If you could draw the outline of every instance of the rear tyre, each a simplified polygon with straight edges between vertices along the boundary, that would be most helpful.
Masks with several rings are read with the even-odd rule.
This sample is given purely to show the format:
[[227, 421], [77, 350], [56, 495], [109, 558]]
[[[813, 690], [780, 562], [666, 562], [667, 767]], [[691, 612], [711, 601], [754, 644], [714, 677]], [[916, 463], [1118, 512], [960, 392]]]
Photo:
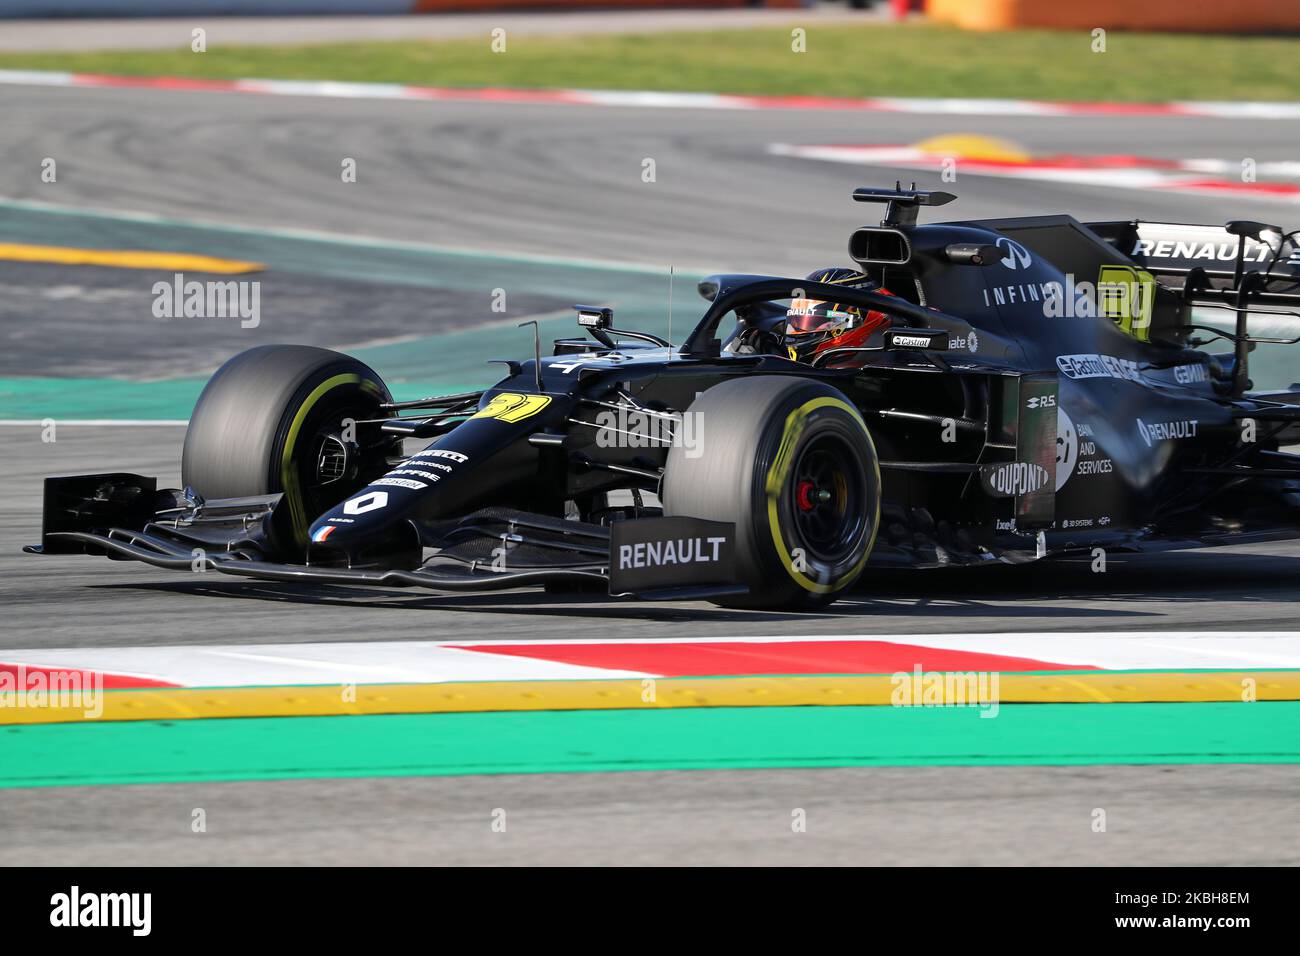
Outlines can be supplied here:
[[213, 375], [198, 399], [186, 435], [182, 460], [182, 481], [207, 499], [285, 494], [294, 548], [305, 547], [310, 522], [382, 471], [395, 440], [373, 429], [347, 423], [392, 416], [379, 407], [392, 400], [386, 385], [372, 369], [354, 358], [325, 349], [296, 345], [269, 345], [250, 349], [230, 359]]
[[831, 603], [860, 577], [874, 543], [880, 515], [880, 475], [874, 444], [860, 414], [839, 391], [824, 383], [791, 377], [761, 376], [729, 380], [704, 392], [688, 409], [697, 418], [698, 447], [673, 446], [669, 451], [663, 483], [664, 514], [735, 523], [738, 580], [749, 587], [748, 595], [718, 600], [723, 606], [754, 608], [811, 608]]

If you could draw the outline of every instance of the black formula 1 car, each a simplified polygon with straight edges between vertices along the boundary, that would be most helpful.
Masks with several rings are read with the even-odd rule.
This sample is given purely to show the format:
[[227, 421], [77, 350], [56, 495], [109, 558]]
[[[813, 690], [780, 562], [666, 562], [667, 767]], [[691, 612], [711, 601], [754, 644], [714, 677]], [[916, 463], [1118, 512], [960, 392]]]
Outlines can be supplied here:
[[[952, 194], [899, 188], [856, 190], [855, 200], [886, 204], [882, 222], [853, 232], [848, 251], [861, 270], [893, 294], [787, 278], [719, 274], [699, 284], [710, 306], [680, 347], [650, 334], [616, 329], [609, 309], [578, 307], [578, 323], [590, 337], [557, 340], [551, 356], [507, 362], [507, 377], [487, 390], [395, 403], [380, 377], [360, 361], [325, 349], [289, 345], [256, 347], [229, 360], [208, 382], [190, 420], [183, 453], [183, 491], [160, 491], [152, 478], [116, 473], [46, 479], [41, 554], [93, 553], [160, 566], [283, 581], [482, 590], [534, 585], [661, 599], [706, 598], [730, 607], [817, 607], [846, 592], [870, 565], [937, 567], [1022, 562], [1079, 550], [1179, 548], [1300, 535], [1300, 457], [1278, 449], [1300, 438], [1300, 389], [1253, 393], [1247, 363], [1255, 341], [1246, 328], [1248, 312], [1289, 312], [1300, 304], [1300, 261], [1294, 236], [1268, 224], [1237, 220], [1220, 227], [1123, 221], [1083, 224], [1066, 215], [918, 225], [918, 207], [947, 204]], [[891, 320], [865, 343], [796, 362], [781, 344], [787, 301], [802, 296], [883, 312]], [[1236, 309], [1235, 322], [1198, 326], [1192, 307]], [[406, 452], [411, 439], [429, 440], [423, 451]], [[1213, 354], [1201, 349], [1215, 339], [1229, 346]]]

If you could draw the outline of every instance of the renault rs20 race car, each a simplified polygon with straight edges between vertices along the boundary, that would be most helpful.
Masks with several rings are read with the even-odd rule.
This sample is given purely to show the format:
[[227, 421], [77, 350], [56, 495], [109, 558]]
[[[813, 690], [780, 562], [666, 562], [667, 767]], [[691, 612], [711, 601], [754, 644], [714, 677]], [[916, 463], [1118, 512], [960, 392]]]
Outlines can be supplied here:
[[[1293, 233], [1253, 220], [1203, 226], [1129, 221], [1082, 223], [1066, 215], [920, 224], [918, 209], [952, 202], [952, 194], [898, 188], [856, 190], [855, 200], [885, 205], [883, 220], [853, 232], [848, 253], [866, 281], [857, 284], [751, 275], [717, 275], [699, 283], [708, 308], [683, 343], [616, 328], [609, 308], [577, 307], [585, 337], [557, 340], [546, 357], [534, 333], [534, 351], [489, 389], [396, 403], [374, 370], [339, 352], [294, 345], [260, 346], [231, 358], [208, 382], [188, 423], [179, 490], [158, 489], [156, 479], [120, 472], [46, 479], [40, 554], [91, 553], [185, 571], [204, 570], [274, 581], [486, 590], [535, 585], [655, 599], [705, 598], [729, 607], [817, 607], [846, 592], [872, 565], [929, 568], [1029, 561], [1080, 550], [1196, 547], [1300, 534], [1300, 457], [1281, 449], [1300, 438], [1300, 389], [1254, 392], [1247, 363], [1256, 341], [1247, 330], [1251, 312], [1289, 312], [1300, 304], [1300, 262]], [[879, 316], [852, 345], [801, 350], [789, 344], [791, 301], [800, 315]], [[1194, 309], [1235, 310], [1220, 326], [1205, 325]]]

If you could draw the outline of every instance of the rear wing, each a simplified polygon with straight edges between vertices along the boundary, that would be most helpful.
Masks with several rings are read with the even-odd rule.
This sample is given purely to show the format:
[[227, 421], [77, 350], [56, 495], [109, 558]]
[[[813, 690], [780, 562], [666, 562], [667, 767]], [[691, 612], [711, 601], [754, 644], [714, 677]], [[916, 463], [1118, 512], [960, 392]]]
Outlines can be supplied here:
[[1179, 280], [1198, 270], [1216, 285], [1238, 285], [1242, 275], [1252, 270], [1295, 283], [1300, 283], [1300, 249], [1292, 234], [1284, 234], [1280, 227], [1258, 222], [1239, 220], [1221, 226], [1135, 221], [1086, 223], [1087, 227], [1129, 258], [1172, 286], [1182, 285]]
[[1296, 233], [1284, 233], [1280, 227], [1253, 221], [1237, 220], [1218, 226], [1144, 222], [1090, 223], [1086, 226], [1167, 287], [1177, 291], [1188, 304], [1300, 315], [1300, 249], [1295, 242]]
[[1186, 305], [1231, 308], [1238, 314], [1234, 335], [1223, 335], [1234, 343], [1233, 395], [1241, 395], [1249, 387], [1248, 356], [1252, 343], [1300, 344], [1300, 335], [1293, 339], [1250, 337], [1246, 323], [1250, 313], [1282, 314], [1300, 317], [1300, 248], [1296, 241], [1297, 232], [1286, 232], [1278, 225], [1236, 219], [1221, 226], [1133, 221], [1090, 223], [1086, 226], [1165, 286], [1178, 292]]

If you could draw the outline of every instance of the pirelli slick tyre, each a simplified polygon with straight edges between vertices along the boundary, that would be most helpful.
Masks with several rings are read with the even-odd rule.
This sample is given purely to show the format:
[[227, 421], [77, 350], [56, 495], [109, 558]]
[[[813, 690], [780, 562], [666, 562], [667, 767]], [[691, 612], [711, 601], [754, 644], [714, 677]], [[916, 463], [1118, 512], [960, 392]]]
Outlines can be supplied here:
[[392, 400], [386, 385], [372, 369], [354, 358], [326, 349], [296, 345], [267, 345], [248, 350], [230, 359], [212, 376], [198, 399], [187, 430], [182, 457], [182, 481], [207, 499], [282, 494], [287, 498], [290, 542], [279, 542], [291, 548], [304, 548], [311, 521], [365, 483], [367, 469], [382, 461], [391, 439], [373, 431], [349, 427], [347, 423], [390, 416], [379, 407]]
[[729, 380], [706, 391], [691, 405], [688, 414], [697, 416], [694, 447], [674, 445], [669, 451], [662, 488], [665, 513], [736, 524], [736, 561], [739, 580], [750, 589], [746, 596], [721, 600], [724, 606], [758, 608], [805, 608], [828, 604], [857, 581], [869, 557], [879, 524], [881, 488], [876, 448], [860, 414], [841, 392], [823, 383], [790, 377], [761, 376]]

